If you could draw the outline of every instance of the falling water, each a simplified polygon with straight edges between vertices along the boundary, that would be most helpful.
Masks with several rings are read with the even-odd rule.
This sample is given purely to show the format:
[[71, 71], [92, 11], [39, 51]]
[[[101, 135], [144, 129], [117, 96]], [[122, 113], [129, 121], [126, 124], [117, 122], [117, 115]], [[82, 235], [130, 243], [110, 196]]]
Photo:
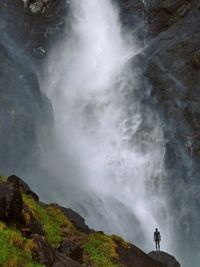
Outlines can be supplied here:
[[[116, 233], [146, 249], [153, 249], [152, 234], [155, 227], [164, 228], [166, 220], [162, 178], [164, 174], [163, 162], [164, 152], [162, 128], [156, 115], [148, 109], [148, 113], [142, 109], [138, 96], [138, 76], [134, 73], [131, 60], [138, 52], [138, 48], [129, 43], [130, 38], [122, 34], [117, 7], [109, 0], [72, 0], [71, 5], [70, 29], [66, 34], [65, 40], [53, 50], [48, 61], [48, 80], [44, 85], [44, 91], [52, 102], [55, 122], [53, 139], [43, 152], [44, 157], [42, 164], [44, 169], [48, 170], [50, 179], [48, 183], [54, 186], [54, 200], [64, 205], [70, 206], [82, 214], [90, 226], [111, 233]], [[168, 246], [170, 242], [166, 241], [164, 245]]]

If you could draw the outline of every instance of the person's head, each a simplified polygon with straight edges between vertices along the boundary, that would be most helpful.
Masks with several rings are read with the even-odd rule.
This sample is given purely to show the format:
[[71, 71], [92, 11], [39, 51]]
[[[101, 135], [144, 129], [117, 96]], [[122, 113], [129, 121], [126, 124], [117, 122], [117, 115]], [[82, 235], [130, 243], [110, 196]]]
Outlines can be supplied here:
[[157, 233], [158, 229], [158, 228], [156, 228], [155, 230]]

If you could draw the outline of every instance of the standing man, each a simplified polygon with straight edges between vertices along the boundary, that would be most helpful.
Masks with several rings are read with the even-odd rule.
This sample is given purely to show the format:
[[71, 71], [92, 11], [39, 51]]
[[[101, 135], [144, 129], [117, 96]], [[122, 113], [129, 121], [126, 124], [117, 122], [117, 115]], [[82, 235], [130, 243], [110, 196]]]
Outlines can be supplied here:
[[160, 233], [156, 227], [154, 234], [154, 241], [156, 244], [156, 251], [160, 251], [160, 245], [161, 237]]

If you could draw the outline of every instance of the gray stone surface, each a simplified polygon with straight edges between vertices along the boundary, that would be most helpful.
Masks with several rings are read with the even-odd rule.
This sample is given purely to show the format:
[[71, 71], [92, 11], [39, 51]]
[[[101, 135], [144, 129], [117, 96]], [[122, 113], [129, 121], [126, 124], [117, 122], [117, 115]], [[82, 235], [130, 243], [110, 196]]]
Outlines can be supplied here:
[[153, 251], [148, 254], [148, 255], [155, 260], [156, 260], [164, 264], [168, 267], [181, 267], [179, 263], [174, 256], [171, 255], [165, 252], [161, 251]]

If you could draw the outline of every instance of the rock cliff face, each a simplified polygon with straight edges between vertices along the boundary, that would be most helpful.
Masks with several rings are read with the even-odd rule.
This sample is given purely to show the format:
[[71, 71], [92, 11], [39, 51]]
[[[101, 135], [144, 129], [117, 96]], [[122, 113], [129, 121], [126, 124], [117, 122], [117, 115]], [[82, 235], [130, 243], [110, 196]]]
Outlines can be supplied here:
[[1, 172], [6, 173], [12, 171], [19, 173], [25, 173], [29, 171], [30, 166], [36, 166], [39, 158], [38, 145], [37, 129], [47, 121], [52, 122], [53, 118], [51, 105], [40, 89], [38, 75], [43, 59], [51, 46], [60, 36], [66, 23], [64, 17], [66, 15], [68, 6], [64, 0], [56, 1], [21, 1], [2, 0], [0, 4], [0, 73], [1, 77], [0, 82], [0, 120], [1, 124], [0, 129], [0, 137], [1, 141], [0, 148], [0, 166]]
[[[142, 78], [146, 77], [146, 83], [142, 83], [141, 90], [150, 90], [151, 95], [146, 103], [158, 112], [162, 121], [166, 144], [165, 165], [167, 174], [167, 178], [164, 182], [166, 191], [168, 195], [169, 213], [174, 226], [174, 240], [175, 238], [174, 249], [181, 249], [181, 254], [190, 253], [189, 247], [193, 247], [194, 251], [193, 256], [184, 260], [189, 260], [188, 264], [199, 262], [198, 254], [199, 248], [199, 224], [200, 214], [199, 210], [200, 200], [199, 194], [200, 156], [199, 150], [200, 134], [200, 125], [199, 121], [200, 111], [200, 83], [199, 48], [200, 34], [198, 26], [200, 22], [200, 2], [195, 0], [190, 1], [180, 0], [170, 0], [162, 1], [156, 0], [136, 1], [120, 1], [122, 8], [122, 18], [126, 16], [126, 11], [130, 14], [126, 17], [134, 19], [137, 13], [141, 22], [141, 27], [144, 27], [144, 41], [145, 45], [141, 54], [137, 56], [134, 60], [140, 70], [139, 74]], [[129, 22], [125, 21], [125, 26], [131, 28], [130, 19]]]

